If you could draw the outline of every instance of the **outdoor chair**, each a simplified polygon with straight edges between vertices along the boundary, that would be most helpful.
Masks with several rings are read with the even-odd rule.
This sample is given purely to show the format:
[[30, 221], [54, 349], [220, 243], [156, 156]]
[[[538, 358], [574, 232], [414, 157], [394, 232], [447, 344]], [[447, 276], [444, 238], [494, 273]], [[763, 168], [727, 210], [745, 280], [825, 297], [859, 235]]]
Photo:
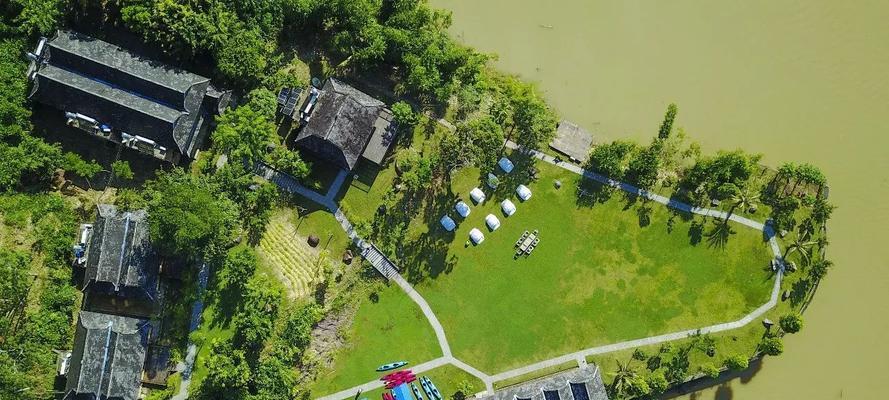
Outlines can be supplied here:
[[537, 235], [538, 234], [538, 230], [535, 229], [533, 232], [534, 235]]
[[514, 247], [519, 247], [521, 244], [523, 240], [524, 239], [521, 239], [516, 241]]
[[536, 246], [540, 241], [540, 239], [539, 238], [535, 238], [531, 245], [532, 246]]

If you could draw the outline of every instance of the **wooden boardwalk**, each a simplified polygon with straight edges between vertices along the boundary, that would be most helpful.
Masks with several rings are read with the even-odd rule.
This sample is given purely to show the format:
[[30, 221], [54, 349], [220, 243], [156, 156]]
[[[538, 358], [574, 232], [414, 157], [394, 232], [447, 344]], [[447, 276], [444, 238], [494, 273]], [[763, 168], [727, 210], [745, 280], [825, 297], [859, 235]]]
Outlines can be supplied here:
[[366, 260], [385, 278], [389, 280], [398, 275], [399, 271], [396, 265], [390, 260], [374, 245], [368, 242], [362, 242], [360, 245], [362, 249], [361, 256]]

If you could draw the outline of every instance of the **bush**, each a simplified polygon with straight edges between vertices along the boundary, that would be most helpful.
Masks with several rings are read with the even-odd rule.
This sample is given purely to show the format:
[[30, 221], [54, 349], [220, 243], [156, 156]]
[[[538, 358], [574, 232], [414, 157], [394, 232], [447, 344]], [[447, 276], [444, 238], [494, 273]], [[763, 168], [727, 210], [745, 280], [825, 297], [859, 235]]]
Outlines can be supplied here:
[[748, 368], [749, 364], [749, 359], [745, 356], [737, 354], [729, 357], [725, 359], [724, 364], [725, 367], [731, 370], [738, 371]]
[[758, 346], [759, 350], [766, 354], [771, 356], [775, 356], [780, 355], [783, 351], [783, 344], [780, 338], [775, 336], [768, 336], [763, 338], [761, 342]]
[[720, 371], [717, 367], [712, 364], [704, 364], [699, 367], [699, 372], [710, 378], [716, 379], [720, 375]]
[[803, 325], [803, 320], [801, 315], [797, 313], [791, 313], [781, 317], [779, 321], [779, 325], [784, 332], [791, 333], [797, 333], [802, 329]]

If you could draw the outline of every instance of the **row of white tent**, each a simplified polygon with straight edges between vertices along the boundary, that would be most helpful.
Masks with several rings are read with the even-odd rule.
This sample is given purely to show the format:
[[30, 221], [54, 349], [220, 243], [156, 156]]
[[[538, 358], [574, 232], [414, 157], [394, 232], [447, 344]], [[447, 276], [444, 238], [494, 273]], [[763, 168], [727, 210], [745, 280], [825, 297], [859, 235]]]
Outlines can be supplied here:
[[[500, 203], [501, 209], [505, 216], [509, 217], [516, 212], [516, 206], [511, 200], [505, 199]], [[456, 203], [455, 210], [464, 220], [471, 212], [470, 206], [465, 202], [461, 200]], [[482, 203], [486, 198], [485, 194], [480, 188], [476, 187], [470, 191], [470, 198], [477, 204]], [[448, 232], [453, 231], [456, 227], [456, 223], [449, 215], [445, 215], [440, 219], [440, 223]], [[531, 198], [531, 190], [526, 185], [519, 185], [516, 190], [518, 196], [523, 202]], [[493, 214], [488, 214], [485, 219], [486, 224], [491, 231], [498, 229], [501, 224], [498, 218]], [[470, 239], [476, 244], [481, 244], [484, 240], [484, 234], [477, 228], [473, 228], [469, 233]], [[505, 157], [501, 161], [505, 160], [509, 162]], [[511, 162], [509, 170], [511, 171]]]

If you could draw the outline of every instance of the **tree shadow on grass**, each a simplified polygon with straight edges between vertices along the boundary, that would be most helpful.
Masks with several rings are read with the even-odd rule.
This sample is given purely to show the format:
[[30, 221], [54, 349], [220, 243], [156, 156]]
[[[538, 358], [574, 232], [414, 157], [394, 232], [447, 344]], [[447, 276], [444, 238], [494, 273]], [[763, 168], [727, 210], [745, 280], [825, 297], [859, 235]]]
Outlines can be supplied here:
[[706, 235], [709, 248], [724, 248], [732, 235], [736, 234], [736, 231], [732, 230], [730, 225], [725, 221], [713, 220], [713, 226], [710, 231]]

